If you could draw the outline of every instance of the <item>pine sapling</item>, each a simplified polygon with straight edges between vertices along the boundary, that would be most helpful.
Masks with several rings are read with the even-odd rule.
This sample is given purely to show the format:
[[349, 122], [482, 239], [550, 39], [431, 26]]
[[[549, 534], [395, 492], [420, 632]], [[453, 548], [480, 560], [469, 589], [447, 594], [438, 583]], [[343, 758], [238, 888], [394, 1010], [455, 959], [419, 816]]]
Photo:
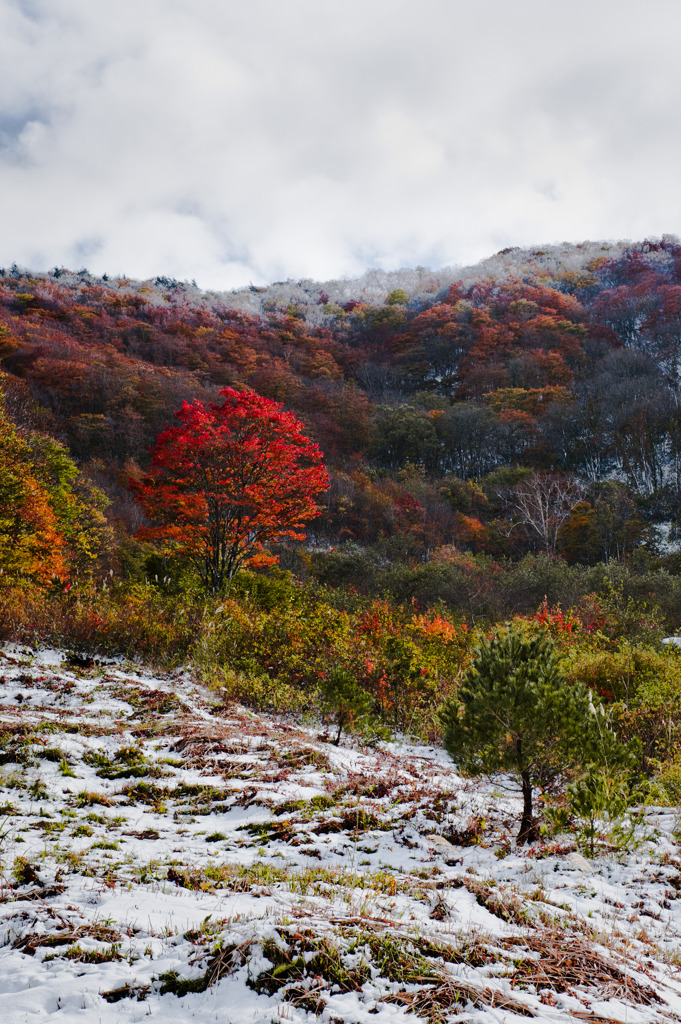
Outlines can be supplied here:
[[631, 810], [631, 804], [643, 799], [643, 793], [632, 788], [632, 780], [629, 773], [610, 774], [606, 769], [589, 766], [585, 773], [567, 788], [568, 810], [575, 824], [579, 839], [585, 844], [590, 857], [595, 856], [597, 839], [605, 828], [609, 840], [618, 848], [629, 849], [648, 838], [641, 829], [644, 824], [643, 813]]
[[569, 684], [561, 671], [551, 639], [545, 635], [528, 636], [518, 629], [505, 628], [480, 644], [463, 679], [457, 696], [444, 705], [439, 715], [445, 728], [444, 746], [463, 771], [472, 775], [510, 774], [519, 781], [523, 797], [523, 812], [517, 840], [519, 844], [536, 842], [540, 838], [538, 825], [533, 815], [533, 790], [555, 787], [570, 770], [586, 763], [614, 767], [631, 762], [632, 753], [607, 727], [599, 713], [590, 690], [581, 683]]
[[343, 731], [378, 736], [387, 734], [387, 730], [381, 727], [373, 712], [373, 701], [370, 695], [359, 685], [350, 671], [342, 666], [334, 666], [321, 684], [322, 704], [322, 713], [333, 720], [337, 728], [337, 733], [333, 741], [335, 745], [339, 744]]

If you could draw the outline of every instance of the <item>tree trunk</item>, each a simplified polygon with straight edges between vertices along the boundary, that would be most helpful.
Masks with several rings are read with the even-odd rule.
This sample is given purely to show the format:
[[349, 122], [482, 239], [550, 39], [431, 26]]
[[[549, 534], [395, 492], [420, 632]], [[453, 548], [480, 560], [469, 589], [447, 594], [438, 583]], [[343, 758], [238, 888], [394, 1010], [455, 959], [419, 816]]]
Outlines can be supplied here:
[[538, 827], [533, 817], [533, 803], [532, 784], [528, 772], [524, 771], [521, 773], [522, 783], [523, 805], [523, 812], [520, 829], [516, 841], [518, 846], [527, 843], [533, 843], [539, 841], [540, 836]]

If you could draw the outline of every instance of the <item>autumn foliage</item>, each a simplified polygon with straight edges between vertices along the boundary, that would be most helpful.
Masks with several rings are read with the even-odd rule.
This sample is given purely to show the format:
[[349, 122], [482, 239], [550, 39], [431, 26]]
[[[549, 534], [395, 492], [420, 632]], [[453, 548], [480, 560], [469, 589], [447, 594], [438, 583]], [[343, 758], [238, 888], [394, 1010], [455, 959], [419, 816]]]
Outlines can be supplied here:
[[[126, 543], [140, 526], [140, 510], [126, 486], [148, 470], [149, 451], [184, 400], [209, 406], [226, 386], [284, 404], [323, 452], [332, 485], [315, 533], [331, 548], [346, 544], [376, 547], [379, 557], [422, 565], [441, 547], [513, 561], [540, 552], [585, 566], [632, 558], [641, 547], [667, 557], [681, 532], [681, 243], [665, 239], [629, 247], [592, 245], [500, 253], [489, 266], [455, 283], [424, 271], [389, 281], [330, 282], [322, 288], [302, 280], [220, 297], [165, 278], [141, 282], [56, 270], [36, 275], [0, 267], [0, 367], [11, 420], [61, 440], [80, 470], [108, 494], [110, 525]], [[531, 478], [579, 490], [541, 525], [526, 499]], [[110, 561], [142, 579], [146, 550], [131, 541], [125, 554]]]
[[0, 585], [30, 585], [66, 588], [75, 576], [86, 574], [97, 558], [106, 531], [103, 510], [107, 503], [103, 494], [82, 476], [62, 445], [50, 438], [35, 432], [22, 432], [10, 421], [0, 401]]
[[315, 498], [329, 487], [320, 449], [302, 433], [302, 424], [280, 404], [251, 392], [224, 388], [222, 405], [185, 402], [176, 414], [181, 425], [166, 429], [159, 437], [153, 453], [150, 475], [134, 486], [136, 497], [152, 524], [140, 531], [145, 538], [165, 540], [192, 562], [206, 588], [214, 592], [221, 590], [242, 566], [275, 562], [277, 558], [262, 551], [265, 544], [282, 538], [303, 539], [302, 525], [319, 514]]

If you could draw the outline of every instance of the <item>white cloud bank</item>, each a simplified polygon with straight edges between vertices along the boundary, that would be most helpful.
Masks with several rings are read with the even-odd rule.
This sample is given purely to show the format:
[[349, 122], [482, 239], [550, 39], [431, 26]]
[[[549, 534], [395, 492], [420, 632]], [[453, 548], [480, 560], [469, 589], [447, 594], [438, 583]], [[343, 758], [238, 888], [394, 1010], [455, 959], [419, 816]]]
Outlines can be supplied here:
[[147, 278], [157, 274], [196, 279], [203, 287], [226, 288], [290, 277], [327, 278], [361, 273], [368, 266], [442, 265], [471, 261], [508, 245], [681, 232], [680, 135], [681, 65], [677, 55], [681, 15], [677, 0], [603, 0], [557, 5], [529, 0], [241, 0], [125, 0], [104, 4], [83, 0], [0, 0], [0, 266], [14, 261], [41, 271], [55, 265]]

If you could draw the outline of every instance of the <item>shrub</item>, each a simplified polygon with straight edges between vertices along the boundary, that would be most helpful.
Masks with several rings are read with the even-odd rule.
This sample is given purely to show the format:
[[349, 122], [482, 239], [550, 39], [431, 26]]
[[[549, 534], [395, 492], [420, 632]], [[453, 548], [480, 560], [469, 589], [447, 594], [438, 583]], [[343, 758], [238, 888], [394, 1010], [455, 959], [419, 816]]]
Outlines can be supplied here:
[[647, 771], [660, 771], [662, 763], [673, 758], [681, 740], [681, 656], [676, 648], [658, 650], [621, 640], [614, 646], [590, 648], [574, 651], [564, 662], [566, 673], [570, 682], [580, 682], [592, 688], [611, 704], [610, 714], [613, 727], [624, 740], [638, 738], [644, 760], [642, 766]]

